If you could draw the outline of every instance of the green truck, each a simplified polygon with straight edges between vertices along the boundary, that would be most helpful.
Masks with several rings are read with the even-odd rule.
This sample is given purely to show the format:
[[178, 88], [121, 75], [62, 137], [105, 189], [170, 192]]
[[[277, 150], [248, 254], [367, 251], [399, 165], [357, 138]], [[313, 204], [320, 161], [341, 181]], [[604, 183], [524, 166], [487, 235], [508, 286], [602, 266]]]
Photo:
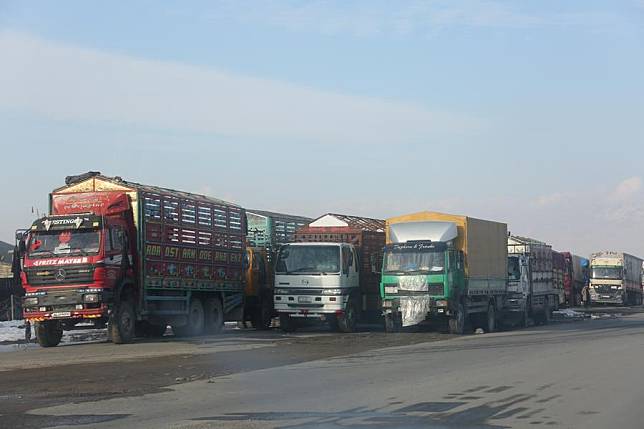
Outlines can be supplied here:
[[391, 332], [429, 320], [446, 322], [450, 333], [463, 334], [469, 326], [482, 328], [487, 332], [493, 332], [502, 315], [507, 291], [507, 224], [468, 217], [432, 212], [421, 212], [388, 219], [386, 223], [386, 244], [383, 257], [382, 279], [380, 287], [386, 331]]

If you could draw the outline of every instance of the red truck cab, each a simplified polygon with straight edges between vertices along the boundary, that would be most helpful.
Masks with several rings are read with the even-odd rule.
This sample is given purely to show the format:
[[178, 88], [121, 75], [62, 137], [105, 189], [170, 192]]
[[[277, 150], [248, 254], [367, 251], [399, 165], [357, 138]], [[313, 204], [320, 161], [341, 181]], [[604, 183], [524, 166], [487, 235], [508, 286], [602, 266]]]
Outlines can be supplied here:
[[119, 287], [134, 276], [136, 259], [133, 218], [128, 196], [121, 192], [87, 193], [64, 195], [52, 195], [51, 206], [52, 215], [38, 219], [32, 224], [25, 245], [22, 283], [26, 293], [23, 299], [23, 313], [25, 319], [35, 323], [38, 340], [42, 346], [55, 346], [61, 341], [63, 324], [73, 325], [81, 321], [93, 321], [98, 326], [104, 326], [108, 319]]

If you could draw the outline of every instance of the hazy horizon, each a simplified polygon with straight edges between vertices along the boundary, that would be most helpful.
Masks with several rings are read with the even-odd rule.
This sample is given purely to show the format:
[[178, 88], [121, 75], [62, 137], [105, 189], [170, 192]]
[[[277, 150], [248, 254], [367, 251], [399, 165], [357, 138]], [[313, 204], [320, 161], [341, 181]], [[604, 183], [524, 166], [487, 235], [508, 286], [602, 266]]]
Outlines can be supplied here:
[[549, 242], [555, 249], [585, 255], [598, 250], [620, 250], [644, 257], [644, 55], [644, 1], [527, 2], [459, 0], [394, 2], [257, 1], [252, 8], [230, 1], [117, 4], [3, 2], [0, 6], [0, 95], [0, 124], [5, 176], [2, 197], [0, 240], [12, 243], [14, 229], [25, 227], [33, 220], [32, 207], [46, 212], [48, 191], [64, 184], [65, 176], [93, 170], [132, 181], [211, 195], [247, 207], [315, 217], [331, 211], [380, 218], [424, 210], [442, 211], [507, 222], [511, 232]]

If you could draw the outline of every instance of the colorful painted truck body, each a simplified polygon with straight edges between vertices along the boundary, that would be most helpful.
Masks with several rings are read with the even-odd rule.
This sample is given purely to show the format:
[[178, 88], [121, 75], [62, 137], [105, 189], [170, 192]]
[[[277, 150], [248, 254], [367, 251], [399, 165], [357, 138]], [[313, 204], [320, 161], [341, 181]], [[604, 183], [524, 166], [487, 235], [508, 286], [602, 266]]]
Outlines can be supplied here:
[[523, 327], [527, 327], [531, 318], [538, 323], [546, 323], [550, 321], [552, 312], [557, 306], [559, 295], [554, 283], [555, 273], [553, 269], [553, 252], [550, 246], [545, 243], [529, 238], [511, 235], [507, 238], [508, 254], [508, 294], [505, 307], [508, 322], [517, 323]]
[[449, 330], [454, 333], [462, 334], [470, 323], [492, 332], [502, 311], [507, 291], [507, 224], [467, 217], [433, 212], [421, 212], [388, 219], [386, 223], [386, 244], [384, 252], [381, 287], [386, 331], [397, 331], [400, 327], [417, 324], [427, 319], [444, 320], [448, 322]]
[[93, 319], [100, 328], [107, 322], [112, 342], [129, 343], [137, 335], [160, 335], [170, 324], [177, 335], [195, 335], [205, 332], [219, 332], [225, 320], [237, 320], [241, 317], [244, 282], [242, 275], [246, 230], [244, 210], [240, 207], [217, 199], [153, 186], [148, 186], [92, 173], [67, 179], [65, 186], [50, 193], [50, 214], [33, 222], [27, 242], [22, 280], [26, 293], [23, 304], [25, 318], [37, 323], [37, 335], [42, 346], [55, 346], [60, 340], [63, 326]]
[[330, 323], [331, 327], [343, 332], [352, 332], [360, 319], [379, 319], [381, 314], [381, 304], [379, 292], [380, 273], [371, 262], [379, 260], [385, 240], [383, 220], [336, 214], [327, 214], [299, 229], [295, 235], [296, 242], [282, 246], [277, 259], [275, 281], [275, 309], [279, 313], [281, 328], [288, 331], [296, 328], [299, 320], [306, 318], [324, 320]]
[[605, 251], [591, 254], [590, 268], [591, 272], [589, 289], [591, 302], [602, 304], [637, 305], [642, 305], [642, 287], [641, 283], [642, 273], [642, 259], [622, 252]]

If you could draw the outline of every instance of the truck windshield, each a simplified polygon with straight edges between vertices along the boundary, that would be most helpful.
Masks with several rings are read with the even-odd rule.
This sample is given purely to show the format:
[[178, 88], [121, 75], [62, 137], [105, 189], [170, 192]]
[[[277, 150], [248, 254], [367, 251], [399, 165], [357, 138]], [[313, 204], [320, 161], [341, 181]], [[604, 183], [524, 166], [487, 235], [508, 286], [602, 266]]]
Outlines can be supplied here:
[[319, 245], [313, 246], [302, 246], [286, 245], [281, 249], [276, 266], [276, 272], [282, 274], [315, 274], [340, 273], [340, 250], [339, 246], [323, 246]]
[[423, 272], [440, 273], [444, 271], [445, 259], [445, 252], [441, 251], [437, 252], [429, 252], [386, 250], [384, 257], [384, 265], [383, 270], [387, 273], [412, 273]]
[[622, 279], [622, 267], [592, 267], [592, 278], [597, 279]]
[[520, 267], [520, 260], [518, 256], [508, 256], [508, 276], [510, 281], [515, 281], [519, 280], [521, 276]]
[[67, 230], [61, 231], [35, 232], [31, 234], [28, 245], [28, 257], [35, 258], [53, 257], [69, 255], [93, 255], [98, 254], [100, 242], [100, 232], [97, 230]]

